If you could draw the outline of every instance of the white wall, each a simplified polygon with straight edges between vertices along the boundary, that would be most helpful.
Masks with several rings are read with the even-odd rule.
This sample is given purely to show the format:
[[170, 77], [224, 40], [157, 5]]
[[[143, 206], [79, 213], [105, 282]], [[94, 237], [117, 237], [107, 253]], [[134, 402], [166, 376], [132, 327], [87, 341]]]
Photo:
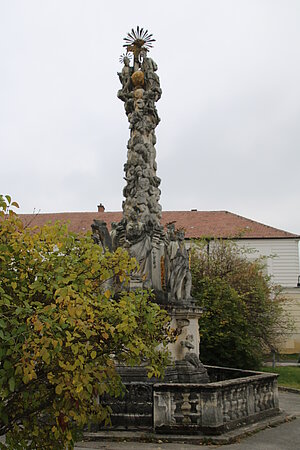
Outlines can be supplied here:
[[255, 251], [247, 256], [250, 258], [256, 258], [259, 256], [267, 256], [267, 266], [268, 274], [272, 277], [272, 281], [285, 287], [290, 287], [292, 288], [297, 286], [298, 278], [300, 274], [299, 259], [298, 239], [240, 239], [235, 241], [239, 247], [242, 247], [255, 250]]

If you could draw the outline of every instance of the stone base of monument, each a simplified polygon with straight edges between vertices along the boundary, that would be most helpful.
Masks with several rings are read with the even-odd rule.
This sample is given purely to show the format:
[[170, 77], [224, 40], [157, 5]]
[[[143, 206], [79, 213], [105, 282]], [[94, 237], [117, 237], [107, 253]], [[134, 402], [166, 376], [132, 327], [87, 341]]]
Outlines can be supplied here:
[[[210, 383], [157, 383], [157, 380], [143, 381], [126, 381], [126, 375], [124, 381], [126, 392], [123, 398], [109, 399], [108, 403], [112, 410], [111, 418], [112, 422], [111, 429], [120, 430], [146, 430], [160, 434], [190, 434], [219, 435], [233, 429], [258, 422], [272, 416], [279, 414], [277, 379], [279, 375], [220, 367], [205, 366], [211, 381]], [[135, 377], [141, 379], [141, 370], [137, 368]]]
[[202, 308], [198, 307], [193, 299], [191, 298], [182, 302], [176, 302], [169, 300], [168, 304], [165, 308], [168, 312], [171, 318], [170, 326], [176, 331], [177, 337], [176, 341], [168, 346], [168, 348], [171, 354], [172, 361], [177, 362], [185, 360], [190, 364], [196, 367], [199, 363], [202, 366], [199, 361], [200, 345], [199, 327], [198, 322], [203, 312]]
[[277, 379], [278, 375], [220, 367], [204, 366], [199, 359], [199, 336], [198, 321], [202, 311], [195, 304], [191, 298], [183, 303], [171, 302], [166, 306], [171, 317], [171, 325], [177, 332], [177, 339], [169, 348], [173, 362], [166, 370], [163, 383], [154, 378], [148, 379], [146, 367], [131, 367], [119, 366], [118, 370], [126, 389], [124, 397], [116, 399], [103, 399], [112, 409], [111, 420], [113, 429], [122, 430], [149, 430], [156, 433], [183, 434], [203, 434], [216, 435], [221, 434], [229, 430], [262, 420], [269, 416], [279, 414]]
[[[168, 310], [171, 318], [171, 322], [170, 326], [175, 330], [177, 336], [175, 342], [169, 345], [168, 348], [171, 356], [172, 364], [166, 368], [164, 381], [168, 383], [208, 383], [209, 379], [206, 369], [199, 359], [199, 343], [200, 339], [199, 334], [198, 320], [202, 313], [202, 309], [197, 306], [192, 298], [183, 302], [170, 302], [163, 307]], [[124, 383], [137, 382], [142, 382], [155, 383], [159, 380], [155, 379], [149, 380], [145, 367], [131, 367], [119, 366], [118, 371]]]
[[207, 367], [210, 379], [221, 379], [207, 384], [182, 384], [158, 383], [153, 386], [153, 428], [156, 433], [179, 433], [196, 434], [200, 432], [207, 434], [217, 435], [250, 423], [256, 422], [279, 413], [277, 375], [217, 367]]
[[197, 365], [192, 365], [189, 361], [185, 360], [177, 361], [175, 362], [174, 366], [169, 366], [166, 370], [165, 376], [164, 378], [164, 382], [169, 383], [207, 383], [210, 381], [206, 369], [199, 359]]
[[[164, 382], [169, 383], [207, 383], [210, 381], [205, 367], [198, 359], [198, 365], [196, 367], [185, 360], [177, 361], [172, 365], [168, 366], [165, 371]], [[138, 366], [131, 367], [123, 366], [118, 366], [117, 370], [121, 377], [123, 383], [127, 384], [133, 382], [137, 382], [154, 384], [160, 381], [156, 378], [148, 378], [147, 372], [146, 368]]]

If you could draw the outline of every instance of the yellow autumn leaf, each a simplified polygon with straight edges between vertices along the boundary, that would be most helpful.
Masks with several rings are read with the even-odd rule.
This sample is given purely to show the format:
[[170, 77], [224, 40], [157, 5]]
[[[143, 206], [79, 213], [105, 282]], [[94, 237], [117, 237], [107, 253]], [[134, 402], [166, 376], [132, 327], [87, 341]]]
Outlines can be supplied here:
[[111, 291], [110, 290], [106, 290], [104, 294], [107, 299], [109, 299], [111, 295]]
[[76, 310], [76, 315], [79, 319], [81, 316], [83, 311], [81, 307], [77, 307]]
[[43, 325], [42, 322], [41, 323], [39, 319], [38, 318], [34, 324], [34, 330], [37, 331], [41, 331], [43, 329]]
[[71, 441], [72, 439], [72, 435], [70, 430], [69, 430], [66, 435], [67, 439], [67, 440]]
[[74, 355], [77, 355], [78, 353], [78, 345], [76, 344], [72, 344], [71, 347], [71, 349]]
[[71, 318], [75, 318], [76, 316], [76, 308], [74, 306], [70, 305], [68, 305], [67, 309], [69, 314]]
[[61, 386], [60, 384], [56, 386], [55, 391], [57, 395], [60, 395], [62, 393], [63, 389], [62, 384]]

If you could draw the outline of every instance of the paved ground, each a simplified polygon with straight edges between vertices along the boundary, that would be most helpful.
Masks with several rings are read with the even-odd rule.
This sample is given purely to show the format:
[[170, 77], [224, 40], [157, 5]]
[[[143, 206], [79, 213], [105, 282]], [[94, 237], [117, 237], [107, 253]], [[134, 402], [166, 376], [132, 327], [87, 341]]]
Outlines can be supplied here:
[[226, 445], [200, 445], [177, 443], [158, 443], [122, 442], [96, 442], [82, 443], [75, 446], [76, 450], [90, 450], [94, 449], [111, 450], [196, 450], [203, 449], [211, 450], [217, 448], [227, 450], [296, 450], [300, 449], [300, 394], [280, 391], [279, 395], [280, 403], [280, 407], [289, 413], [297, 416], [297, 419], [290, 422], [285, 423], [273, 428], [268, 428], [243, 439], [238, 443]]

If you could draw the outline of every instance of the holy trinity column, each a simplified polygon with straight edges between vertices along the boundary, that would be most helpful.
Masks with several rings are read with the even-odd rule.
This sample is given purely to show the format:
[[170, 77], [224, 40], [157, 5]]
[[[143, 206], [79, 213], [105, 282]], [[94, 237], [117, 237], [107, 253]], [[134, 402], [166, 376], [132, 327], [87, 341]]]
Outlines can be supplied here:
[[115, 227], [114, 233], [116, 244], [127, 247], [131, 255], [138, 260], [140, 268], [132, 281], [133, 286], [154, 289], [159, 300], [166, 299], [172, 294], [175, 301], [190, 297], [191, 280], [188, 264], [188, 258], [184, 243], [176, 233], [174, 225], [170, 224], [165, 234], [160, 222], [162, 209], [159, 202], [161, 193], [159, 186], [161, 181], [157, 174], [156, 151], [155, 146], [156, 142], [155, 129], [160, 121], [155, 104], [160, 98], [162, 93], [159, 77], [157, 73], [158, 66], [148, 54], [155, 40], [147, 30], [138, 27], [130, 32], [124, 40], [126, 52], [119, 58], [124, 65], [122, 70], [118, 75], [122, 86], [118, 93], [118, 98], [123, 101], [130, 128], [130, 136], [127, 146], [127, 161], [124, 166], [126, 185], [123, 191], [125, 199], [122, 206], [123, 210], [123, 221]]
[[170, 314], [172, 327], [178, 331], [178, 340], [170, 346], [170, 351], [176, 364], [169, 372], [169, 379], [175, 381], [207, 380], [207, 375], [199, 360], [199, 337], [198, 322], [201, 312], [191, 297], [191, 274], [189, 266], [189, 258], [184, 239], [184, 231], [175, 229], [175, 223], [168, 223], [165, 231], [161, 223], [162, 209], [160, 203], [160, 179], [157, 175], [155, 130], [160, 121], [155, 104], [161, 97], [162, 91], [157, 73], [158, 67], [154, 60], [148, 56], [154, 40], [147, 30], [137, 27], [124, 38], [125, 51], [120, 58], [123, 68], [118, 74], [121, 85], [117, 95], [124, 105], [129, 124], [130, 134], [127, 146], [127, 158], [124, 168], [126, 185], [123, 190], [125, 200], [122, 205], [123, 217], [119, 223], [112, 223], [110, 234], [104, 222], [95, 220], [92, 226], [94, 240], [103, 247], [113, 251], [119, 247], [126, 248], [131, 256], [137, 259], [140, 268], [130, 277], [130, 289], [151, 289], [157, 302], [164, 305]]

